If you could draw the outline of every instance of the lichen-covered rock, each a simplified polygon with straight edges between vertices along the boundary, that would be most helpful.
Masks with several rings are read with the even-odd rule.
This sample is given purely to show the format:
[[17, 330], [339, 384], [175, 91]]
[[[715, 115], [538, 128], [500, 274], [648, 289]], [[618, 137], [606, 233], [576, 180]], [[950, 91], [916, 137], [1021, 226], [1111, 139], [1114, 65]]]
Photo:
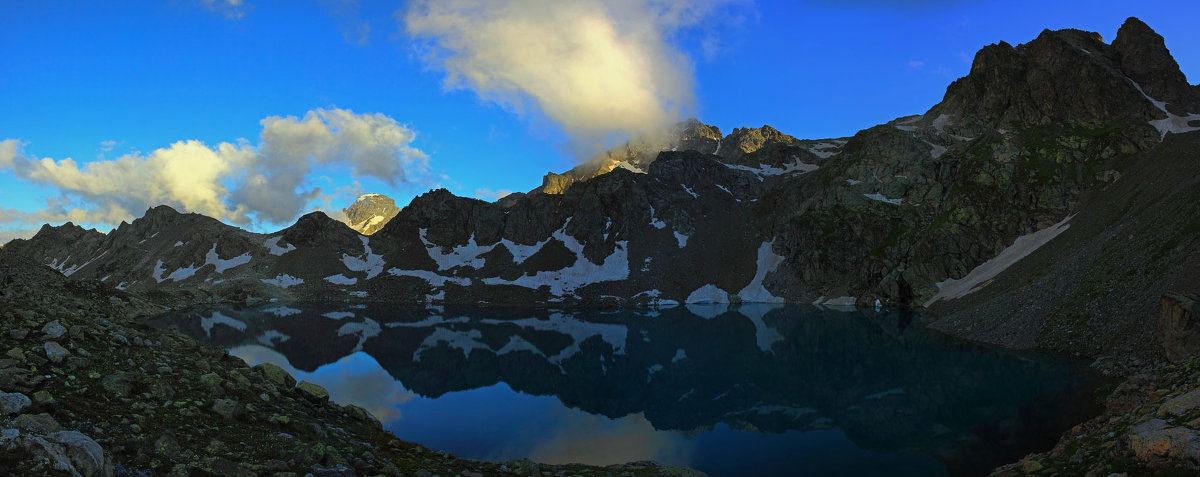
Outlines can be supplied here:
[[1196, 389], [1175, 397], [1162, 404], [1156, 412], [1156, 416], [1161, 417], [1169, 417], [1178, 418], [1200, 409], [1200, 389]]
[[40, 434], [46, 434], [63, 430], [62, 426], [49, 414], [44, 413], [35, 415], [27, 414], [23, 414], [12, 420], [11, 425], [15, 428], [25, 431]]
[[1195, 430], [1184, 427], [1170, 427], [1166, 421], [1159, 419], [1150, 419], [1130, 428], [1129, 444], [1136, 456], [1143, 460], [1149, 460], [1155, 458], [1164, 458], [1183, 459], [1193, 462], [1200, 462], [1200, 437]]
[[283, 389], [294, 387], [296, 383], [295, 379], [284, 369], [272, 363], [263, 362], [253, 367], [271, 382]]
[[329, 399], [328, 391], [324, 388], [316, 384], [306, 381], [302, 381], [296, 386], [296, 390], [308, 399], [318, 402], [323, 402]]

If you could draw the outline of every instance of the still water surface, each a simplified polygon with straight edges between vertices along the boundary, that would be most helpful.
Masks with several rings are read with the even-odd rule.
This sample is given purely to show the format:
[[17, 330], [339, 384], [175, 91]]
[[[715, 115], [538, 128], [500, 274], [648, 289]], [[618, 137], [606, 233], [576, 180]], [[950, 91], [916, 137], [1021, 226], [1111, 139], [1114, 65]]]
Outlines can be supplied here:
[[539, 462], [608, 464], [647, 460], [693, 467], [713, 475], [973, 475], [1053, 445], [1062, 431], [1098, 412], [1091, 399], [1098, 381], [1080, 363], [1053, 356], [1005, 351], [950, 339], [923, 329], [919, 317], [906, 310], [829, 309], [770, 305], [695, 305], [662, 310], [561, 310], [274, 304], [257, 307], [223, 307], [164, 318], [162, 323], [224, 348], [252, 364], [271, 362], [328, 389], [333, 400], [368, 408], [398, 437], [467, 458], [500, 461], [528, 457]]

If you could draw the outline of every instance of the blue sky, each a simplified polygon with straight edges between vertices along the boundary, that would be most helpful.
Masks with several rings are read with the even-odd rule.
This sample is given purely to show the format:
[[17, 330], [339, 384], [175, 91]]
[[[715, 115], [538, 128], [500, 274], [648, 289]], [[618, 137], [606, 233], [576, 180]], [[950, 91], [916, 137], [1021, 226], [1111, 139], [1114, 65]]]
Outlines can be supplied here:
[[[174, 0], [167, 2], [70, 2], [52, 1], [0, 3], [0, 141], [26, 160], [23, 167], [0, 165], [0, 241], [29, 234], [40, 222], [73, 220], [103, 229], [140, 215], [149, 202], [165, 201], [259, 231], [280, 229], [305, 210], [343, 208], [360, 192], [386, 193], [402, 205], [430, 188], [445, 187], [459, 195], [493, 199], [496, 191], [526, 191], [539, 185], [544, 172], [572, 168], [579, 152], [661, 121], [694, 116], [728, 133], [733, 127], [769, 125], [801, 138], [840, 137], [899, 116], [920, 113], [939, 101], [949, 82], [967, 73], [973, 54], [986, 43], [1031, 41], [1042, 29], [1075, 28], [1097, 31], [1109, 42], [1127, 16], [1138, 16], [1161, 34], [1192, 84], [1200, 80], [1200, 35], [1191, 23], [1199, 9], [1190, 2], [902, 1], [831, 1], [571, 0], [442, 1], [435, 4], [373, 1]], [[308, 158], [302, 149], [320, 135], [325, 154]], [[154, 174], [131, 174], [142, 160], [158, 165]], [[599, 42], [601, 47], [559, 48], [573, 42]], [[473, 2], [504, 11], [479, 13]], [[105, 172], [89, 163], [114, 162]], [[177, 183], [170, 188], [137, 181]], [[193, 148], [171, 146], [191, 139]]]

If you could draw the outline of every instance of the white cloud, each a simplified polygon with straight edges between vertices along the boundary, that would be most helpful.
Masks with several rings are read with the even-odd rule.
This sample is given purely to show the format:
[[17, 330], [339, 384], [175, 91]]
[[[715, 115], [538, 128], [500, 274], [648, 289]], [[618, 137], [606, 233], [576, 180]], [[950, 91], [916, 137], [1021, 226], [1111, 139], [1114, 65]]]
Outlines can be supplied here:
[[240, 19], [245, 17], [247, 10], [247, 6], [243, 0], [199, 0], [200, 4], [211, 11], [219, 13], [229, 19], [234, 20]]
[[12, 139], [8, 139], [6, 140], [0, 141], [0, 169], [11, 167], [16, 157], [20, 154], [21, 146], [20, 140]]
[[490, 201], [495, 201], [511, 194], [513, 192], [509, 190], [493, 190], [485, 188], [481, 188], [474, 191], [474, 197], [478, 199]]
[[383, 114], [357, 114], [345, 109], [316, 109], [299, 118], [274, 116], [262, 119], [261, 143], [256, 147], [243, 141], [210, 146], [196, 140], [180, 141], [145, 155], [134, 153], [111, 160], [101, 160], [80, 164], [71, 159], [25, 158], [18, 140], [0, 141], [0, 170], [11, 169], [17, 178], [58, 188], [64, 197], [78, 202], [76, 207], [52, 203], [50, 210], [75, 222], [114, 224], [140, 215], [145, 209], [162, 204], [239, 224], [257, 222], [285, 224], [304, 212], [307, 203], [320, 195], [321, 189], [308, 184], [314, 167], [346, 169], [352, 177], [372, 177], [394, 184], [427, 174], [427, 155], [411, 146], [416, 133]]
[[522, 114], [535, 109], [562, 128], [578, 145], [606, 140], [614, 135], [633, 136], [658, 130], [682, 118], [694, 105], [692, 67], [688, 58], [668, 41], [678, 29], [696, 25], [725, 0], [416, 0], [398, 14], [411, 36], [427, 43], [426, 60], [446, 73], [446, 86], [470, 88], [483, 99], [505, 105]]

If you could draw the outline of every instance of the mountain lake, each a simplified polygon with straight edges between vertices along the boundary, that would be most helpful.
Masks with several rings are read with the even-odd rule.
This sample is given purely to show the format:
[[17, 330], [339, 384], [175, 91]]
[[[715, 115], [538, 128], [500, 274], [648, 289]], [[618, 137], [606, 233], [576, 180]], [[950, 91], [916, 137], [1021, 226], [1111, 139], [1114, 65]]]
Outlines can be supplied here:
[[1041, 353], [1014, 352], [948, 338], [924, 328], [920, 314], [904, 309], [829, 308], [773, 305], [692, 305], [663, 309], [577, 310], [274, 303], [260, 306], [220, 307], [161, 317], [155, 322], [220, 347], [253, 365], [270, 361], [297, 378], [324, 386], [335, 402], [367, 408], [397, 437], [464, 458], [495, 461], [529, 458], [538, 462], [606, 465], [646, 460], [695, 468], [714, 476], [751, 475], [975, 475], [1052, 446], [1064, 431], [1101, 411], [1094, 397], [1104, 381], [1078, 360]]

